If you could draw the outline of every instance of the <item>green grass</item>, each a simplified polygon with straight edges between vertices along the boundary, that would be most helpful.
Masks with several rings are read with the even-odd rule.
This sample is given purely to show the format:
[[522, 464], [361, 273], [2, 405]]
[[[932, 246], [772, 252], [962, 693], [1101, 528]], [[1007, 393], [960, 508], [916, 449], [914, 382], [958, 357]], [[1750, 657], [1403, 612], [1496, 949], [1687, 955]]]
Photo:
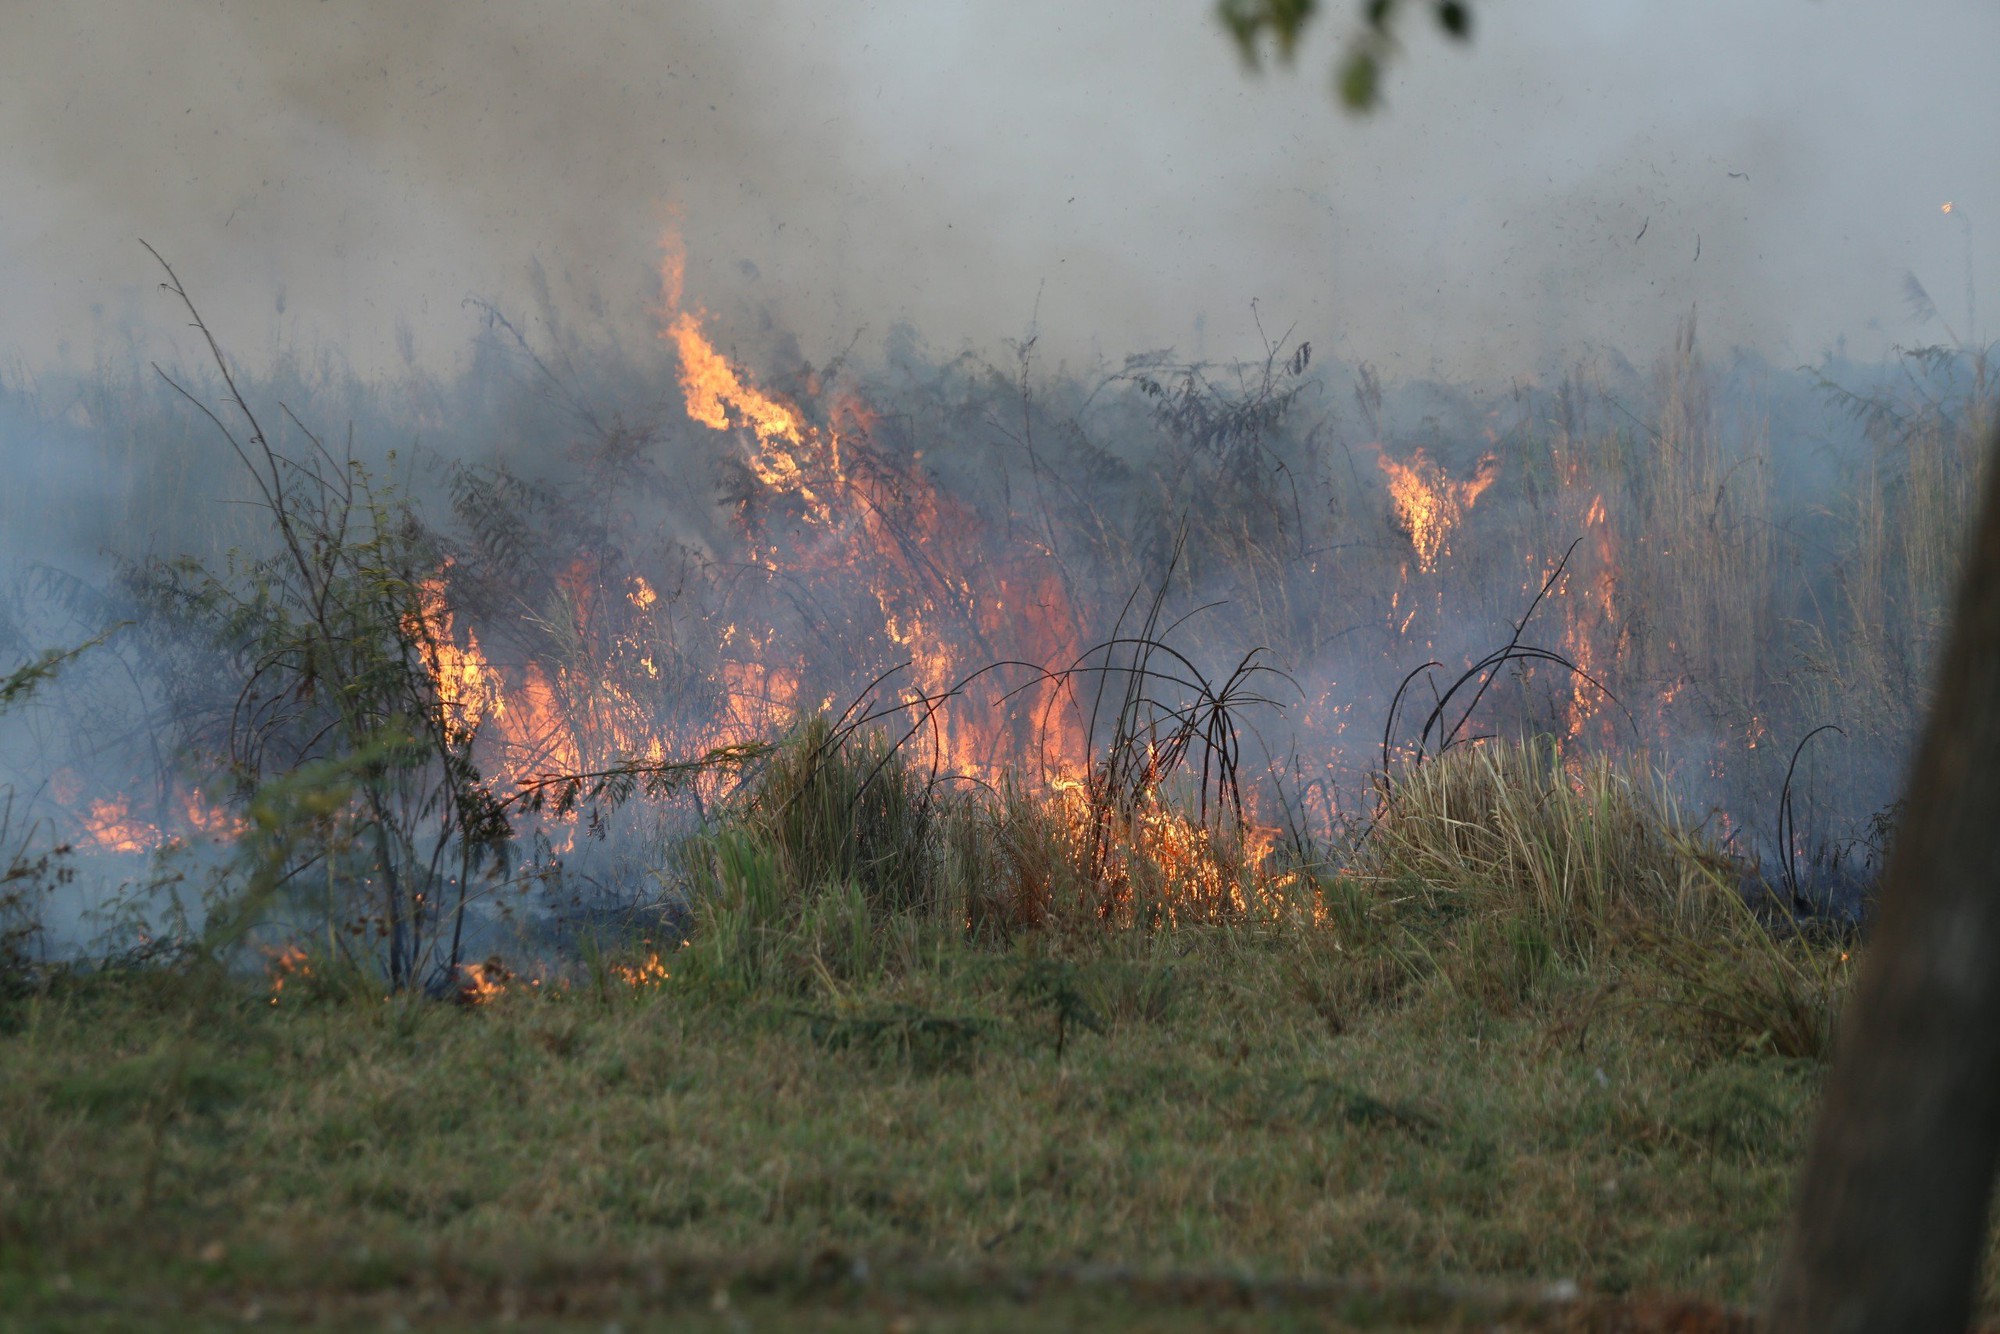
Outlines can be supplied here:
[[[166, 1309], [194, 1324], [243, 1318], [466, 1328], [510, 1312], [565, 1328], [658, 1318], [789, 1327], [1206, 1327], [1221, 1319], [1306, 1328], [1613, 1327], [1636, 1293], [1751, 1304], [1772, 1265], [1847, 965], [1841, 945], [1767, 927], [1733, 899], [1716, 861], [1648, 785], [1531, 748], [1458, 751], [1401, 779], [1346, 877], [1281, 867], [1154, 810], [1087, 886], [1090, 840], [1062, 800], [911, 811], [912, 790], [868, 805], [851, 768], [880, 762], [865, 743], [801, 769], [796, 749], [728, 827], [683, 851], [700, 891], [693, 940], [651, 974], [611, 953], [473, 1007], [393, 995], [321, 958], [271, 981], [192, 967], [53, 976], [0, 1008], [0, 1328], [140, 1328]], [[980, 909], [979, 867], [1012, 868], [1011, 913]], [[1546, 1299], [1555, 1282], [1578, 1284], [1598, 1305]]]
[[[1146, 1271], [1515, 1283], [1568, 1278], [1604, 1292], [1671, 1291], [1748, 1302], [1769, 1266], [1819, 1071], [1813, 1063], [1758, 1053], [1730, 1056], [1603, 976], [1559, 974], [1512, 1014], [1467, 1001], [1442, 972], [1370, 1001], [1342, 980], [1353, 965], [1329, 931], [1209, 928], [1116, 939], [1077, 957], [959, 951], [922, 970], [807, 1002], [738, 1000], [673, 984], [637, 993], [542, 989], [473, 1009], [381, 998], [270, 1003], [227, 984], [158, 977], [88, 979], [15, 1004], [0, 1043], [0, 1275], [27, 1310], [88, 1313], [93, 1300], [235, 1301], [407, 1305], [445, 1272], [589, 1284], [593, 1266], [637, 1274], [662, 1262], [726, 1277], [838, 1249], [889, 1269], [1001, 1266], [1013, 1272], [1100, 1262]], [[1063, 1009], [1034, 976], [1056, 974], [1074, 998], [1058, 1058]]]

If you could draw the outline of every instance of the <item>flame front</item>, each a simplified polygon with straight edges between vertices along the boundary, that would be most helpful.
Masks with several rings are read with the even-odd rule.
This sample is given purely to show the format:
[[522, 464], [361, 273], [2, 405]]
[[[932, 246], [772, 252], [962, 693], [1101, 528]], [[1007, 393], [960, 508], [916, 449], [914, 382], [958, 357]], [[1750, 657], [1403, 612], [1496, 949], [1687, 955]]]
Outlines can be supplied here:
[[498, 680], [481, 649], [476, 635], [467, 630], [463, 647], [455, 641], [454, 618], [447, 600], [446, 577], [451, 566], [447, 561], [444, 572], [421, 583], [417, 590], [418, 608], [404, 628], [421, 647], [447, 726], [468, 737], [474, 734], [487, 716], [499, 716], [505, 711]]
[[[1059, 576], [1037, 552], [1016, 549], [997, 558], [973, 509], [942, 493], [913, 460], [895, 459], [869, 444], [874, 414], [857, 399], [835, 395], [827, 423], [816, 424], [796, 405], [756, 385], [713, 346], [696, 312], [670, 309], [678, 296], [683, 251], [671, 234], [663, 242], [661, 288], [664, 338], [676, 347], [685, 411], [692, 421], [743, 440], [742, 462], [760, 491], [739, 509], [738, 522], [759, 564], [776, 579], [825, 590], [827, 604], [851, 603], [857, 590], [872, 615], [843, 629], [865, 656], [844, 666], [892, 673], [901, 658], [912, 723], [944, 771], [996, 779], [1003, 770], [1032, 760], [1059, 768], [1081, 763], [1081, 731], [1062, 708], [1061, 689], [1052, 676], [1030, 681], [1004, 723], [1009, 692], [1002, 681], [967, 679], [998, 658], [1018, 659], [1053, 674], [1075, 659], [1080, 637]], [[835, 702], [802, 698], [802, 676], [776, 634], [764, 628], [741, 634], [731, 625], [724, 646], [735, 651], [721, 672], [732, 700], [730, 715], [748, 736], [766, 736], [801, 708]], [[791, 504], [803, 533], [783, 536], [769, 530], [760, 512], [771, 504]]]
[[[802, 714], [836, 709], [873, 687], [901, 697], [914, 748], [941, 772], [993, 780], [1024, 766], [1067, 772], [1082, 765], [1083, 740], [1058, 674], [1076, 660], [1081, 638], [1060, 572], [1040, 547], [993, 541], [975, 508], [941, 491], [913, 458], [897, 456], [871, 439], [877, 418], [866, 404], [806, 376], [812, 410], [762, 386], [714, 346], [699, 312], [680, 308], [685, 255], [671, 232], [662, 243], [659, 335], [676, 353], [678, 389], [688, 419], [730, 441], [744, 476], [731, 517], [743, 549], [704, 567], [695, 583], [717, 600], [692, 607], [636, 572], [613, 573], [609, 557], [583, 552], [554, 577], [551, 602], [530, 612], [555, 652], [532, 649], [511, 661], [495, 653], [452, 606], [457, 571], [449, 559], [419, 587], [409, 626], [451, 730], [478, 747], [484, 769], [514, 783], [636, 759], [656, 762], [774, 736]], [[677, 639], [687, 619], [705, 644], [699, 657], [680, 652]], [[1016, 663], [1011, 678], [980, 672], [1001, 659]], [[787, 605], [805, 610], [795, 621], [772, 621]], [[718, 707], [699, 706], [706, 690]]]

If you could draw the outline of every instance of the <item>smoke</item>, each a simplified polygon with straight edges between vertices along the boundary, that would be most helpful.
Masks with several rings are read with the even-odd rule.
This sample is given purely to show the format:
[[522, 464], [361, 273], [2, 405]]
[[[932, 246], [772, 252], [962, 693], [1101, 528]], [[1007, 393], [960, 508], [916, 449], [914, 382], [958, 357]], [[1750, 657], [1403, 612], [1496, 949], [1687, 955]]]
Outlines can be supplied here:
[[[796, 358], [756, 355], [776, 343], [821, 366], [852, 345], [887, 396], [900, 367], [923, 367], [903, 416], [884, 402], [882, 436], [977, 510], [995, 460], [993, 381], [949, 379], [959, 347], [1004, 361], [1003, 341], [1034, 333], [1041, 380], [1080, 418], [1092, 376], [1060, 369], [1171, 346], [1157, 364], [1313, 345], [1331, 371], [1327, 436], [1305, 435], [1287, 486], [1322, 484], [1327, 561], [1352, 563], [1344, 582], [1286, 555], [1306, 606], [1328, 589], [1389, 589], [1406, 540], [1376, 523], [1364, 436], [1398, 452], [1456, 441], [1453, 477], [1467, 476], [1508, 399], [1476, 391], [1519, 377], [1549, 385], [1579, 358], [1647, 365], [1694, 309], [1708, 349], [1751, 348], [1727, 394], [1751, 447], [1764, 421], [1788, 516], [1830, 478], [1806, 377], [1761, 377], [1842, 346], [1857, 359], [1964, 331], [2000, 188], [1983, 167], [1996, 96], [1981, 64], [2000, 46], [2000, 15], [1969, 0], [1918, 3], [1546, 0], [1484, 6], [1469, 50], [1414, 28], [1375, 120], [1347, 119], [1326, 86], [1353, 5], [1338, 1], [1295, 69], [1246, 75], [1203, 0], [961, 6], [686, 0], [669, 5], [111, 0], [91, 6], [8, 6], [0, 18], [0, 357], [17, 372], [0, 385], [0, 572], [112, 587], [118, 559], [257, 550], [259, 515], [212, 427], [139, 367], [154, 358], [215, 402], [205, 357], [138, 238], [167, 255], [266, 399], [331, 432], [353, 424], [364, 453], [420, 440], [432, 458], [511, 462], [532, 478], [574, 471], [560, 394], [573, 390], [660, 432], [653, 490], [631, 468], [590, 496], [589, 511], [641, 545], [672, 540], [704, 554], [724, 445], [680, 421], [655, 272], [665, 229], [685, 247], [685, 307], [765, 385], [810, 399]], [[1589, 494], [1530, 534], [1531, 507], [1484, 500], [1484, 578], [1425, 591], [1435, 629], [1417, 658], [1481, 652], [1519, 610], [1522, 574], [1580, 532]], [[57, 705], [94, 726], [81, 789], [138, 791], [141, 691], [120, 679], [117, 641], [40, 713], [0, 728], [0, 773], [39, 774], [73, 733], [51, 722]], [[1405, 608], [1361, 607], [1296, 635], [1304, 706], [1367, 732], [1415, 646], [1362, 644], [1349, 625], [1409, 625]], [[1077, 466], [1106, 512], [1130, 502], [1132, 563], [1080, 562], [1105, 580], [1083, 613], [1141, 587], [1148, 525], [1133, 460], [1076, 435]], [[8, 600], [0, 647], [17, 654], [95, 634], [119, 618], [37, 588]], [[561, 366], [557, 392], [500, 345], [471, 299], [491, 299]], [[1368, 361], [1392, 384], [1384, 421], [1348, 439], [1346, 371]], [[1156, 426], [1110, 414], [1105, 437], [1145, 444]], [[641, 572], [665, 591], [678, 575], [664, 560]], [[838, 661], [865, 677], [880, 665], [859, 650]], [[749, 605], [743, 624], [777, 624], [773, 608]], [[1914, 310], [1906, 273], [1935, 301]]]
[[1387, 114], [1364, 124], [1335, 111], [1325, 83], [1350, 6], [1336, 4], [1295, 71], [1245, 77], [1203, 1], [993, 5], [615, 4], [192, 3], [116, 0], [89, 6], [9, 6], [0, 24], [0, 171], [10, 202], [0, 213], [0, 349], [31, 367], [174, 331], [138, 236], [170, 255], [238, 349], [330, 344], [362, 372], [449, 363], [466, 344], [468, 295], [546, 309], [625, 338], [648, 337], [655, 238], [671, 213], [689, 243], [688, 294], [747, 335], [765, 318], [793, 331], [814, 358], [908, 322], [939, 346], [991, 346], [1035, 326], [1047, 351], [1072, 359], [1173, 343], [1189, 354], [1232, 355], [1255, 347], [1257, 319], [1394, 372], [1482, 378], [1548, 371], [1595, 347], [1648, 356], [1694, 306], [1711, 341], [1804, 361], [1845, 336], [1864, 355], [1923, 337], [1898, 299], [1903, 270], [1956, 294], [2000, 192], [1983, 165], [1997, 96], [1982, 64], [2000, 42], [2000, 13], [1970, 0], [1902, 4], [1534, 0], [1479, 7], [1480, 33], [1466, 51], [1417, 30], [1389, 82]]

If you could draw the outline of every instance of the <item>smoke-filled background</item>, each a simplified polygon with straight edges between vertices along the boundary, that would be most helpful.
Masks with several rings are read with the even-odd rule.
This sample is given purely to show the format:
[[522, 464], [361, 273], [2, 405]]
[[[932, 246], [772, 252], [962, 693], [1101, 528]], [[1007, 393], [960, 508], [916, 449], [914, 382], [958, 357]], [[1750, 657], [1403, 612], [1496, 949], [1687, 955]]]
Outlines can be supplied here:
[[[1371, 765], [1448, 739], [1421, 724], [1456, 672], [1505, 640], [1548, 579], [1532, 642], [1555, 656], [1510, 665], [1470, 730], [1543, 731], [1662, 767], [1746, 859], [1880, 834], [1924, 688], [1992, 397], [1977, 297], [2000, 192], [1988, 172], [2000, 17], [1974, 3], [1541, 3], [1480, 7], [1469, 48], [1412, 23], [1374, 118], [1341, 114], [1327, 83], [1355, 17], [1338, 4], [1291, 68], [1248, 75], [1207, 5], [554, 5], [106, 5], [12, 8], [0, 16], [0, 351], [1, 663], [133, 621], [0, 738], [19, 808], [128, 854], [217, 828], [244, 659], [219, 652], [180, 555], [239, 578], [270, 526], [227, 446], [151, 364], [234, 423], [206, 352], [141, 237], [175, 266], [286, 452], [309, 455], [308, 428], [409, 490], [428, 531], [399, 555], [433, 654], [422, 687], [482, 727], [486, 778], [580, 769], [778, 732], [795, 710], [838, 709], [906, 659], [891, 688], [938, 694], [991, 661], [1073, 666], [1157, 591], [1193, 670], [1219, 681], [1253, 648], [1275, 669], [1242, 764], [1290, 778], [1256, 815], [1331, 830], [1368, 804]], [[1087, 771], [1097, 742], [1020, 676], [992, 678], [929, 733], [931, 762], [997, 780], [1011, 765]], [[1829, 722], [1846, 741], [1801, 787], [1809, 830], [1771, 833], [1792, 749]], [[1429, 658], [1440, 671], [1384, 739], [1397, 682]]]
[[905, 320], [946, 349], [1021, 335], [1032, 323], [1063, 356], [1161, 346], [1225, 356], [1255, 347], [1248, 302], [1325, 349], [1397, 372], [1484, 378], [1558, 369], [1583, 348], [1651, 349], [1696, 304], [1710, 339], [1798, 363], [1839, 342], [1870, 357], [1907, 336], [1897, 283], [1915, 269], [1958, 315], [1968, 239], [2000, 213], [1989, 161], [1997, 95], [1987, 65], [2000, 17], [1974, 1], [1773, 0], [1772, 4], [1540, 1], [1484, 7], [1469, 49], [1416, 27], [1387, 84], [1388, 113], [1361, 124], [1332, 109], [1327, 77], [1352, 17], [1337, 3], [1292, 72], [1247, 79], [1206, 3], [856, 4], [153, 4], [11, 5], [0, 19], [1, 347], [30, 366], [79, 357], [173, 320], [152, 299], [141, 235], [174, 258], [245, 353], [274, 338], [331, 344], [363, 371], [462, 354], [466, 296], [524, 298], [537, 268], [566, 310], [640, 332], [663, 212], [676, 209], [690, 247], [689, 293], [715, 310], [779, 317], [816, 357]]

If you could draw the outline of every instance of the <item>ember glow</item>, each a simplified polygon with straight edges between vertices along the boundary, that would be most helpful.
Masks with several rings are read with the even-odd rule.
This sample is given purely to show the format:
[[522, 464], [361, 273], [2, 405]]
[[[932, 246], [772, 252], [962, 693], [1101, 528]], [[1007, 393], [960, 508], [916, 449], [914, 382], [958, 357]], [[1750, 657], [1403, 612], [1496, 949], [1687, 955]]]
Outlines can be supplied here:
[[458, 998], [464, 1004], [474, 1006], [485, 1005], [504, 995], [515, 978], [496, 956], [480, 963], [459, 965]]
[[294, 944], [283, 948], [271, 957], [269, 969], [270, 982], [269, 1003], [274, 1006], [279, 1005], [288, 982], [309, 977], [312, 972], [309, 956], [304, 949]]
[[645, 961], [632, 965], [614, 965], [612, 973], [635, 990], [662, 985], [671, 977], [658, 952], [651, 952]]
[[[240, 812], [225, 801], [213, 800], [200, 786], [186, 786], [170, 793], [156, 819], [146, 819], [129, 796], [118, 794], [89, 798], [57, 798], [78, 811], [75, 846], [84, 850], [125, 855], [147, 855], [197, 839], [227, 846], [242, 835], [247, 827]], [[57, 785], [66, 790], [77, 780], [67, 774], [65, 783]]]

